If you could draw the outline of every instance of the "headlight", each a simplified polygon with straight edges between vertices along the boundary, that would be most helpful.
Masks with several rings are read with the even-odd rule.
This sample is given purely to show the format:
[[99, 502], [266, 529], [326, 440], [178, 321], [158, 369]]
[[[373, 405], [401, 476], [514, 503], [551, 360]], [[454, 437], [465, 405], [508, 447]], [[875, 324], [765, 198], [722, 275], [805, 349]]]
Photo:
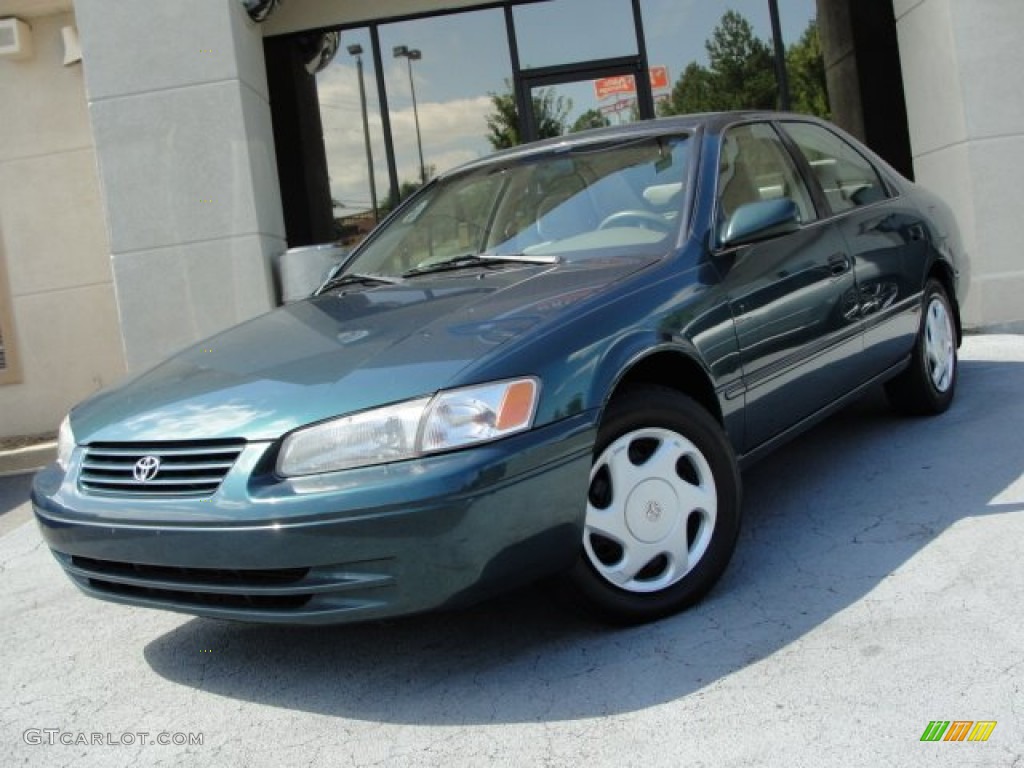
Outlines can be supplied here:
[[75, 446], [75, 439], [70, 424], [69, 416], [65, 416], [60, 425], [58, 433], [57, 448], [57, 463], [62, 469], [67, 470], [73, 450]]
[[535, 379], [527, 378], [443, 391], [431, 398], [422, 398], [343, 417], [295, 431], [285, 439], [278, 461], [277, 472], [283, 476], [306, 475], [403, 460], [426, 454], [458, 448], [495, 439], [527, 429], [532, 423], [537, 401], [538, 385]]
[[498, 438], [528, 428], [532, 422], [537, 396], [537, 382], [533, 379], [523, 379], [441, 392], [434, 397], [424, 419], [420, 448], [425, 453], [446, 450]]
[[278, 472], [282, 475], [305, 475], [405, 459], [415, 454], [417, 433], [420, 421], [429, 400], [425, 398], [336, 419], [296, 431], [285, 439], [278, 462]]

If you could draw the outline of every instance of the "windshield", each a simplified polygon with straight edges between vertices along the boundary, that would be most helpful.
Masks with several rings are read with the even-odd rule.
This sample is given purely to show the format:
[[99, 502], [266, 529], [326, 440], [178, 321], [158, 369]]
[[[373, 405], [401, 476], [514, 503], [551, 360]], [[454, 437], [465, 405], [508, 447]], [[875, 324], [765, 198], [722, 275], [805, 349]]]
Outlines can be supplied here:
[[391, 277], [411, 276], [443, 263], [459, 265], [484, 263], [486, 259], [545, 262], [625, 255], [662, 255], [674, 246], [680, 225], [690, 141], [688, 136], [676, 135], [576, 147], [523, 158], [500, 160], [442, 179], [429, 187], [372, 236], [345, 267], [342, 273]]

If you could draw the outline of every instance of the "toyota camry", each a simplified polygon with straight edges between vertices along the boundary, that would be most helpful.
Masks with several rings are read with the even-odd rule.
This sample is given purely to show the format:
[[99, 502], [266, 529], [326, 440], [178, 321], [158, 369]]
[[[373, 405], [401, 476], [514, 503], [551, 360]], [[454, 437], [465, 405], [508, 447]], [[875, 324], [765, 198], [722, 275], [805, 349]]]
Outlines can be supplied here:
[[562, 137], [496, 154], [442, 174], [405, 201], [307, 297], [228, 330], [73, 408], [59, 430], [59, 459], [34, 478], [33, 507], [47, 544], [73, 583], [96, 598], [217, 618], [280, 623], [343, 623], [460, 606], [541, 578], [554, 578], [579, 605], [614, 623], [645, 622], [686, 608], [705, 595], [728, 566], [741, 521], [741, 469], [879, 383], [896, 409], [914, 415], [939, 414], [950, 406], [956, 386], [962, 246], [948, 207], [842, 131], [815, 118], [783, 113], [732, 113], [665, 119]]

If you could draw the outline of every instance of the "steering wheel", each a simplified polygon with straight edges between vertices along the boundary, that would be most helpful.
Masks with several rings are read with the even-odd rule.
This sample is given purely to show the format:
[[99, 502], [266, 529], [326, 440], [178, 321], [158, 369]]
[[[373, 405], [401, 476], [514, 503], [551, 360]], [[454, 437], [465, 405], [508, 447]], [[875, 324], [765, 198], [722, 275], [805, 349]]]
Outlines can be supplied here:
[[598, 226], [599, 230], [623, 226], [630, 226], [629, 222], [635, 222], [641, 229], [654, 229], [667, 233], [671, 231], [672, 225], [660, 216], [652, 212], [636, 209], [618, 211], [608, 216]]

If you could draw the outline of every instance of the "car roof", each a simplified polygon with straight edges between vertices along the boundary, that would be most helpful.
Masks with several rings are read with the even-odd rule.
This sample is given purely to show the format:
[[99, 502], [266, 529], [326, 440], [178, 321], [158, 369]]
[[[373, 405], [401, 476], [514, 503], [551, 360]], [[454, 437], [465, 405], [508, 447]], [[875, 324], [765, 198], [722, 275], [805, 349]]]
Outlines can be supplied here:
[[441, 178], [498, 162], [515, 160], [549, 152], [553, 149], [568, 149], [589, 144], [618, 141], [649, 136], [660, 136], [682, 131], [692, 132], [702, 130], [707, 133], [718, 134], [727, 127], [739, 121], [793, 119], [821, 122], [813, 116], [790, 112], [764, 111], [729, 111], [692, 114], [642, 120], [624, 125], [592, 129], [541, 140], [499, 151], [439, 174]]

